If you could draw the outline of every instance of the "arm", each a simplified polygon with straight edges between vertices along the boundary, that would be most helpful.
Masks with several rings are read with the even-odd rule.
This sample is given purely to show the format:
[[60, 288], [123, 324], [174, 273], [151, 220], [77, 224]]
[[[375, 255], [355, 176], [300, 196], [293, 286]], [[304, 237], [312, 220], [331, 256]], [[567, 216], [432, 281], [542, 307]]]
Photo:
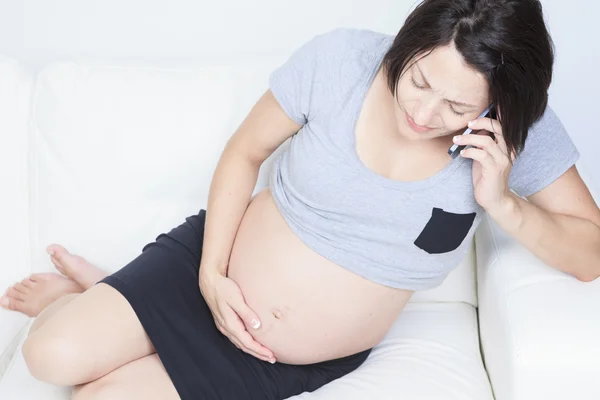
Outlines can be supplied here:
[[511, 193], [502, 206], [488, 210], [489, 214], [503, 230], [518, 240], [529, 250], [545, 263], [570, 274], [582, 281], [591, 281], [600, 276], [600, 211], [574, 165], [553, 183], [525, 200]]
[[213, 176], [209, 194], [204, 233], [203, 249], [199, 273], [199, 288], [214, 318], [216, 327], [238, 348], [264, 361], [276, 362], [273, 353], [255, 340], [245, 327], [250, 326], [257, 330], [260, 326], [260, 319], [248, 306], [245, 302], [243, 294], [237, 284], [227, 277], [227, 269], [234, 240], [257, 180], [259, 169], [264, 160], [288, 138], [302, 127], [288, 117], [269, 89], [259, 100], [226, 145]]
[[209, 191], [203, 249], [200, 271], [202, 276], [209, 277], [215, 274], [226, 275], [227, 267], [235, 236], [249, 202], [258, 177], [260, 165], [286, 140], [298, 131], [302, 127], [289, 118], [269, 90], [259, 100], [228, 142], [224, 150], [214, 173]]

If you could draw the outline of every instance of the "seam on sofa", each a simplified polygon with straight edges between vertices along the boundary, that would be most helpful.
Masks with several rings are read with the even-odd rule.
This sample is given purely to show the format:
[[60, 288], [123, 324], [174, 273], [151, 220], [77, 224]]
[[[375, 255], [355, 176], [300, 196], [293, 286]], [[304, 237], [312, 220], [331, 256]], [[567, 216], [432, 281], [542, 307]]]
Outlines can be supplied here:
[[[498, 277], [495, 281], [499, 281], [501, 285], [498, 290], [502, 291], [501, 296], [502, 298], [499, 311], [503, 313], [503, 317], [499, 318], [505, 322], [507, 333], [506, 337], [507, 343], [514, 349], [513, 353], [516, 361], [519, 357], [519, 350], [514, 332], [514, 327], [509, 315], [506, 311], [508, 310], [508, 296], [510, 292], [507, 288], [507, 277], [505, 268], [496, 268]], [[490, 269], [501, 261], [502, 258], [496, 237], [492, 228], [492, 224], [494, 222], [489, 215], [486, 215], [488, 226], [489, 235], [491, 239], [494, 248], [495, 258], [490, 264]], [[513, 375], [509, 375], [510, 384], [509, 385], [510, 394], [514, 385], [514, 381], [515, 377]], [[511, 356], [508, 361], [510, 363], [512, 358]]]
[[27, 135], [26, 141], [27, 143], [25, 159], [26, 167], [26, 172], [25, 183], [27, 187], [26, 193], [27, 209], [25, 216], [25, 222], [27, 229], [26, 245], [28, 250], [26, 257], [27, 268], [30, 275], [33, 271], [32, 245], [33, 243], [32, 229], [34, 220], [31, 215], [32, 209], [32, 194], [30, 177], [32, 172], [31, 165], [31, 160], [33, 159], [32, 148], [32, 139], [31, 124], [33, 117], [33, 111], [34, 95], [37, 89], [37, 74], [30, 70], [29, 76], [30, 74], [28, 93], [29, 100], [26, 112], [26, 121], [27, 125], [26, 129]]
[[[11, 341], [7, 348], [4, 352], [0, 357], [0, 392], [4, 382], [4, 379], [12, 369], [14, 365], [23, 341], [27, 333], [32, 322], [31, 319], [23, 325], [23, 326]], [[6, 365], [4, 366], [4, 362]]]

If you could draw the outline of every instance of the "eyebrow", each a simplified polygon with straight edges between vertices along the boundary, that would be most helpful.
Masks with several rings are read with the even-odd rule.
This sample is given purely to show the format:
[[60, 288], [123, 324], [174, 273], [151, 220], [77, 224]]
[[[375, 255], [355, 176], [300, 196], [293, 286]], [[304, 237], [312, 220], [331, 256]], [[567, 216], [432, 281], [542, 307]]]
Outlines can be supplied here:
[[[447, 99], [443, 99], [447, 102], [459, 106], [470, 108], [475, 108], [475, 106], [473, 105], [457, 101]], [[416, 66], [425, 84], [431, 88], [431, 86], [427, 80], [425, 76], [419, 66], [418, 63], [413, 64]]]

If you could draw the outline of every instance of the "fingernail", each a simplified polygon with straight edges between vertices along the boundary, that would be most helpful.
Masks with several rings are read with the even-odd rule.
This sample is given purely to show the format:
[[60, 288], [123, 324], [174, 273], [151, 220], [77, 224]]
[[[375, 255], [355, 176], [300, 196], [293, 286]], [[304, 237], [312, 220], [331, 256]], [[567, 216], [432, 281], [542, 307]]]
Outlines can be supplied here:
[[254, 318], [251, 322], [251, 326], [255, 329], [258, 329], [260, 326], [260, 321], [259, 321], [255, 319]]
[[456, 136], [453, 138], [454, 142], [458, 142], [462, 139], [461, 138], [460, 136]]
[[273, 360], [269, 360], [269, 361], [271, 364], [275, 364], [276, 362], [276, 360], [272, 359]]
[[465, 150], [461, 150], [460, 153], [462, 155], [466, 154], [465, 153]]
[[468, 126], [471, 127], [474, 125], [475, 121], [473, 120], [471, 121], [469, 121]]

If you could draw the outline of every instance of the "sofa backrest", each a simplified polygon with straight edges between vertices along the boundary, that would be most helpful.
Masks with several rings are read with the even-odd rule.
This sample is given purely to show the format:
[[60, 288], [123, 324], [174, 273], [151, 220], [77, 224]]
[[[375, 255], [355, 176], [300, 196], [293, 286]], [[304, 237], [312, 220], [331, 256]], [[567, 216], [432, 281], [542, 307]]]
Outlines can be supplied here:
[[[117, 270], [138, 254], [144, 244], [182, 221], [184, 217], [205, 206], [212, 174], [225, 143], [266, 88], [269, 72], [289, 56], [285, 54], [278, 57], [255, 57], [228, 64], [195, 63], [166, 66], [72, 62], [55, 63], [42, 70], [38, 77], [33, 97], [30, 151], [33, 161], [30, 172], [32, 233], [32, 258], [34, 271], [52, 269], [44, 249], [51, 242], [61, 243], [107, 270]], [[417, 295], [413, 301], [475, 301], [474, 265], [471, 254], [443, 287]], [[267, 172], [281, 148], [262, 166], [257, 190], [267, 185]]]

